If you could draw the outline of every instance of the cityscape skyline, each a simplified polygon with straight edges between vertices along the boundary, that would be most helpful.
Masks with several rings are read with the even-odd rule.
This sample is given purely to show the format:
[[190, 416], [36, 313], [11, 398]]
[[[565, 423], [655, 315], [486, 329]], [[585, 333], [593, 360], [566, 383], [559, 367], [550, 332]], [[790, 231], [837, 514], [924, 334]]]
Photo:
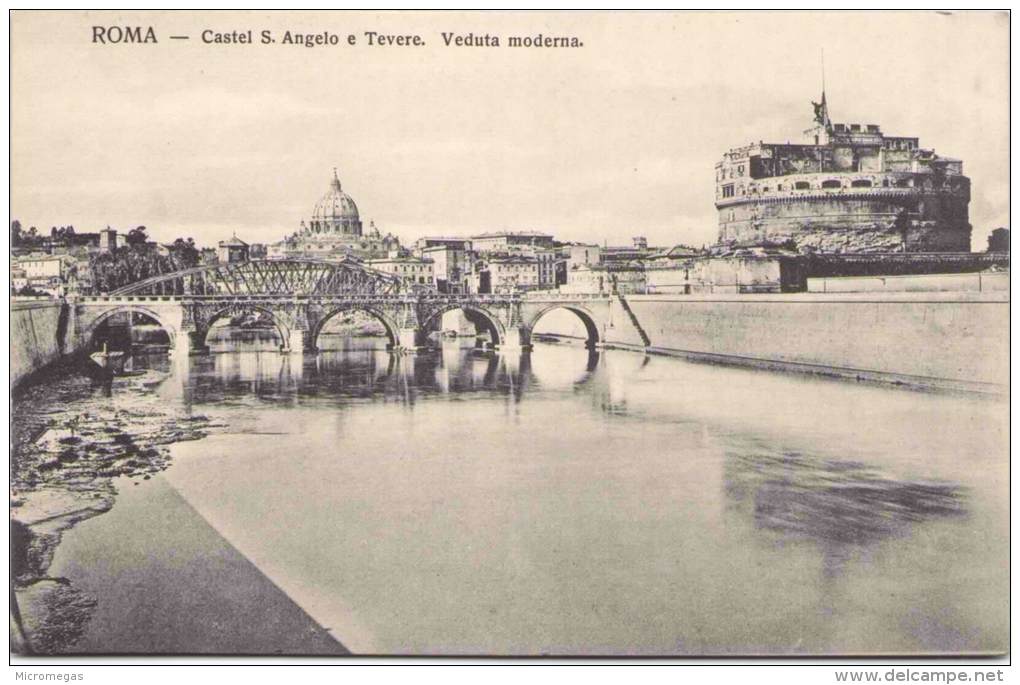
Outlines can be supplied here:
[[[207, 246], [236, 234], [248, 242], [272, 243], [293, 232], [308, 215], [334, 165], [366, 219], [407, 243], [426, 235], [464, 235], [496, 230], [539, 230], [565, 241], [625, 244], [638, 234], [659, 246], [712, 244], [717, 234], [712, 168], [725, 150], [754, 141], [796, 141], [810, 123], [810, 101], [820, 93], [819, 51], [826, 49], [828, 101], [835, 120], [878, 124], [891, 134], [914, 135], [943, 155], [961, 159], [972, 182], [972, 249], [982, 249], [989, 231], [1008, 222], [1008, 172], [1008, 111], [1002, 106], [1008, 73], [1001, 42], [1009, 39], [1006, 15], [901, 14], [822, 16], [757, 15], [753, 28], [741, 25], [740, 14], [609, 15], [585, 25], [587, 54], [582, 61], [571, 50], [529, 51], [430, 46], [418, 52], [225, 48], [212, 66], [200, 45], [121, 46], [139, 54], [130, 67], [111, 77], [109, 46], [100, 51], [72, 24], [54, 15], [27, 15], [12, 28], [21, 36], [12, 59], [44, 64], [51, 81], [32, 79], [33, 70], [14, 70], [12, 86], [22, 99], [12, 111], [12, 218], [45, 233], [52, 226], [74, 225], [79, 232], [146, 225], [156, 241], [188, 236]], [[506, 32], [514, 25], [570, 33], [569, 15], [494, 14], [488, 19], [473, 17], [464, 30]], [[427, 36], [440, 29], [436, 17], [413, 13], [378, 15], [378, 27], [414, 26]], [[151, 21], [163, 35], [185, 29], [191, 18], [151, 13]], [[774, 40], [741, 57], [728, 50], [767, 28]], [[252, 13], [225, 16], [240, 26], [273, 25], [274, 17]], [[422, 59], [437, 67], [435, 80], [420, 82]], [[795, 35], [826, 35], [822, 40], [794, 43]], [[309, 30], [327, 17], [306, 15]], [[824, 34], [804, 30], [812, 24], [826, 25]], [[969, 97], [944, 98], [950, 88]], [[445, 25], [465, 23], [445, 15]]]

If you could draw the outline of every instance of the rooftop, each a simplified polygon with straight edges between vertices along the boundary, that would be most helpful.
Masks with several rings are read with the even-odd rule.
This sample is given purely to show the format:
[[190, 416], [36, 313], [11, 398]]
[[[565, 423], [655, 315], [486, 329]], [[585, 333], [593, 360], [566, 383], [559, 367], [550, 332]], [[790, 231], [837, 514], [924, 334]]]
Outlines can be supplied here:
[[365, 263], [371, 264], [390, 263], [431, 263], [434, 261], [430, 259], [421, 259], [411, 256], [404, 256], [402, 257], [390, 257], [366, 259]]
[[533, 237], [552, 238], [552, 235], [538, 231], [498, 231], [496, 232], [489, 232], [478, 234], [470, 237], [474, 239], [481, 238], [515, 237]]
[[247, 243], [241, 240], [234, 234], [231, 239], [225, 241], [221, 241], [218, 243], [220, 247], [246, 247], [249, 245]]
[[537, 263], [537, 258], [527, 255], [512, 254], [514, 255], [499, 255], [490, 257], [487, 261], [490, 263]]

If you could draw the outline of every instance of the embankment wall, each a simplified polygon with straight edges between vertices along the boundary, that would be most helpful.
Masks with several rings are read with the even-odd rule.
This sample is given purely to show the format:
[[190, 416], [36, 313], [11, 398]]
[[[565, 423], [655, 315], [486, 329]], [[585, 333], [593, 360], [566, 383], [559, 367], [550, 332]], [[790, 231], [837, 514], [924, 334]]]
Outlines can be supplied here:
[[[628, 313], [616, 298], [611, 305], [610, 324], [604, 331], [604, 343], [732, 363], [887, 380], [932, 379], [938, 384], [1001, 391], [1009, 388], [1009, 301], [1007, 292], [880, 292], [876, 293], [827, 293], [720, 295], [627, 295]], [[13, 301], [11, 307], [11, 387], [76, 347], [71, 309], [57, 301]], [[647, 335], [647, 343], [639, 334], [638, 327]]]
[[61, 301], [48, 300], [12, 301], [10, 316], [11, 331], [10, 372], [10, 384], [12, 389], [29, 375], [59, 358], [65, 351], [65, 344], [68, 339], [68, 309]]
[[[635, 320], [650, 338], [649, 350], [761, 366], [889, 380], [905, 377], [943, 381], [963, 387], [996, 390], [1009, 388], [1009, 311], [1008, 292], [977, 293], [909, 292], [891, 293], [748, 295], [633, 295], [626, 298]], [[630, 347], [641, 343], [632, 322], [614, 300], [613, 326], [606, 330], [606, 343]]]

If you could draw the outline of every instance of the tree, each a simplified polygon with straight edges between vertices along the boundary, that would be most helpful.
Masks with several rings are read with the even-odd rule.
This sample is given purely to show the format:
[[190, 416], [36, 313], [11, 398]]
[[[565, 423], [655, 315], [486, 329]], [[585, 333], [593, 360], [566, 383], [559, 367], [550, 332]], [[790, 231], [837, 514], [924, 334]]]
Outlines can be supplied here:
[[1009, 244], [1009, 229], [1005, 227], [999, 227], [992, 231], [988, 238], [988, 243], [987, 252], [1002, 252], [1007, 253], [1010, 251]]
[[178, 270], [193, 267], [199, 263], [200, 253], [196, 246], [193, 238], [178, 238], [169, 246], [172, 270]]
[[143, 245], [148, 241], [147, 230], [145, 226], [138, 226], [127, 233], [126, 240], [127, 244], [132, 246], [139, 245]]
[[22, 238], [22, 227], [19, 220], [16, 219], [12, 221], [10, 231], [11, 246], [14, 247], [20, 246]]
[[20, 289], [17, 290], [12, 294], [22, 296], [46, 296], [49, 294], [44, 291], [38, 290], [29, 285], [25, 285]]

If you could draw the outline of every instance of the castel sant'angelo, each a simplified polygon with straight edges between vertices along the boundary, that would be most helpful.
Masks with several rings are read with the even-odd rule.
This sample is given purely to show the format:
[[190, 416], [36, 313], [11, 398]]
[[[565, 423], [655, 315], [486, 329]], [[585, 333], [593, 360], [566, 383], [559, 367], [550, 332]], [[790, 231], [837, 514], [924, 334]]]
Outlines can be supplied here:
[[820, 103], [814, 103], [814, 128], [804, 132], [814, 139], [802, 144], [760, 142], [730, 150], [716, 166], [716, 207], [719, 215], [719, 248], [759, 245], [783, 245], [807, 253], [965, 252], [970, 250], [971, 227], [968, 218], [970, 180], [962, 174], [962, 162], [920, 147], [918, 138], [886, 136], [876, 124], [835, 124], [830, 121], [824, 90]]

